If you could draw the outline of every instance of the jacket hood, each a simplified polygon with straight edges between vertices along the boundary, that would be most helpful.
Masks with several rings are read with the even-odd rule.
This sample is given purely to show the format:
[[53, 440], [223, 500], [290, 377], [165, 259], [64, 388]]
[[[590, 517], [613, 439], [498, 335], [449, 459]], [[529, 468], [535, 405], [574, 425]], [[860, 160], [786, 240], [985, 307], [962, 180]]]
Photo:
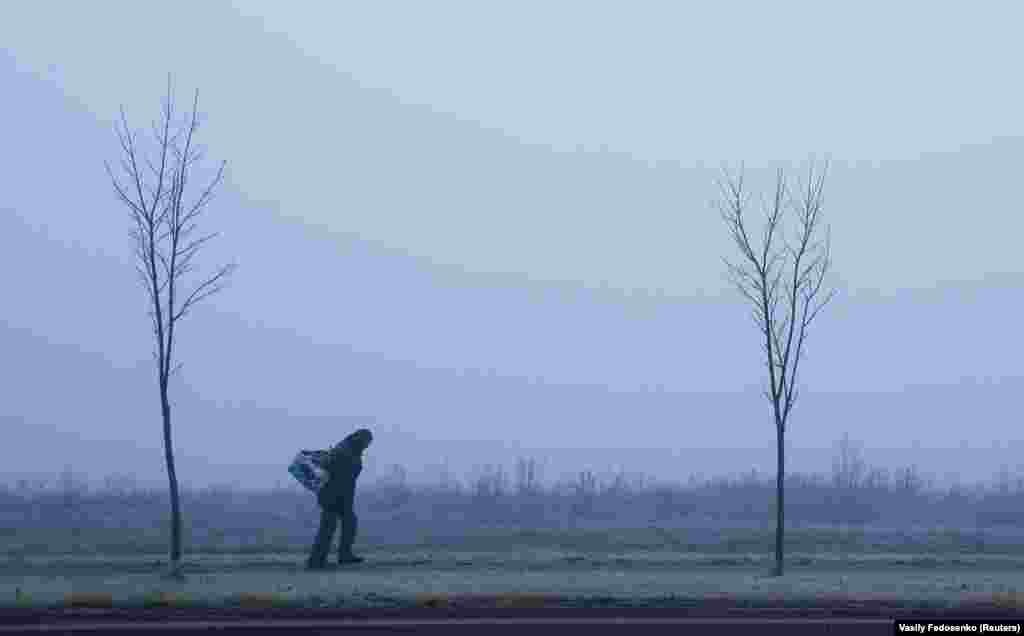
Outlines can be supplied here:
[[368, 429], [359, 429], [349, 435], [337, 445], [342, 446], [347, 448], [356, 455], [361, 455], [371, 443], [373, 438], [372, 432]]

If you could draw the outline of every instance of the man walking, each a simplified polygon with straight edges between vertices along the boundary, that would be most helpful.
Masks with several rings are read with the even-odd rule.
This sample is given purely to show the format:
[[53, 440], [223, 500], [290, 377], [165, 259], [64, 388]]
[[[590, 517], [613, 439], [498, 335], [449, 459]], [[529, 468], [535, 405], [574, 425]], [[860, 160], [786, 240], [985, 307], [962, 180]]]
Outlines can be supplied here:
[[339, 565], [364, 561], [351, 551], [357, 533], [357, 518], [353, 509], [356, 481], [362, 469], [362, 454], [374, 439], [369, 429], [358, 429], [330, 450], [323, 466], [327, 473], [327, 480], [316, 496], [321, 509], [320, 525], [307, 564], [307, 569], [326, 569], [331, 543], [339, 521], [342, 525], [338, 561]]

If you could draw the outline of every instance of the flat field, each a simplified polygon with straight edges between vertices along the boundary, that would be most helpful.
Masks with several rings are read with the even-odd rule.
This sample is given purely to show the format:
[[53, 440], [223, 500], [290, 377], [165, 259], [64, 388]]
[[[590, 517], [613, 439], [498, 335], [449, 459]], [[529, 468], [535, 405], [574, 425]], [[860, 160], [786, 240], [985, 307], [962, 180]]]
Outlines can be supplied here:
[[561, 533], [494, 533], [438, 545], [368, 546], [361, 551], [367, 562], [318, 573], [303, 570], [304, 553], [196, 553], [187, 555], [184, 582], [162, 579], [164, 554], [78, 554], [6, 557], [0, 565], [0, 597], [5, 605], [38, 606], [88, 605], [107, 606], [166, 605], [350, 607], [397, 607], [464, 602], [475, 597], [492, 597], [508, 604], [611, 604], [677, 606], [715, 600], [742, 603], [780, 602], [811, 607], [829, 603], [876, 602], [933, 605], [993, 603], [1016, 607], [1024, 603], [1024, 557], [1018, 554], [908, 553], [887, 552], [832, 554], [795, 551], [787, 556], [788, 570], [782, 578], [769, 577], [771, 553], [695, 552], [663, 547], [637, 545], [647, 533], [618, 530], [615, 546], [599, 545], [591, 532], [573, 538]]
[[737, 482], [716, 481], [689, 487], [631, 486], [621, 478], [605, 486], [581, 473], [579, 483], [540, 489], [525, 484], [510, 492], [495, 475], [469, 488], [412, 489], [399, 480], [362, 489], [356, 501], [361, 523], [356, 549], [367, 562], [324, 572], [306, 572], [302, 566], [320, 516], [312, 496], [298, 488], [253, 492], [214, 489], [184, 493], [184, 581], [164, 579], [168, 541], [168, 501], [163, 493], [134, 490], [94, 492], [74, 488], [70, 480], [57, 490], [0, 489], [0, 606], [154, 606], [397, 607], [467, 603], [484, 598], [509, 605], [687, 607], [761, 604], [806, 607], [861, 603], [918, 607], [994, 604], [1022, 611], [1024, 600], [1024, 484], [1013, 491], [1005, 482], [990, 491], [957, 489], [945, 493], [922, 490], [907, 476], [896, 483], [795, 477], [787, 491], [786, 574], [770, 578], [774, 544], [773, 484], [750, 477]]

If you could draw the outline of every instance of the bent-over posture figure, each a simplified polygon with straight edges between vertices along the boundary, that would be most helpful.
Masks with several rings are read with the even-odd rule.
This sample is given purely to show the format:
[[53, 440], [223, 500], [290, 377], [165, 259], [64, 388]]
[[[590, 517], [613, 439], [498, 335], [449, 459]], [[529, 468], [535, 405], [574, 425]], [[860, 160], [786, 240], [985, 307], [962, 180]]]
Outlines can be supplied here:
[[311, 569], [322, 569], [327, 567], [327, 559], [332, 541], [340, 519], [342, 526], [338, 560], [339, 564], [362, 562], [362, 558], [353, 554], [352, 549], [357, 530], [357, 518], [353, 510], [356, 481], [362, 469], [362, 454], [374, 439], [369, 429], [359, 429], [345, 438], [330, 451], [324, 468], [329, 476], [317, 496], [321, 511], [320, 526], [306, 566]]

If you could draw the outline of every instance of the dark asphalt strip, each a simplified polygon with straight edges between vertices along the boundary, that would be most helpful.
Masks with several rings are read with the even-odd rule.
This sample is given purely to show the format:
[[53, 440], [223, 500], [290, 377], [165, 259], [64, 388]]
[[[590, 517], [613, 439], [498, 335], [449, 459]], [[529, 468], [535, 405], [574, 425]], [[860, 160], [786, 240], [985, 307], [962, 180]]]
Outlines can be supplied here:
[[417, 633], [456, 634], [485, 633], [489, 635], [523, 633], [523, 629], [564, 632], [568, 629], [581, 628], [588, 634], [635, 633], [638, 629], [644, 634], [677, 634], [696, 629], [701, 633], [732, 633], [764, 630], [779, 631], [789, 634], [891, 634], [893, 629], [892, 619], [766, 619], [732, 618], [579, 618], [436, 619], [382, 619], [189, 621], [157, 622], [146, 621], [59, 623], [0, 627], [0, 634], [18, 634], [158, 632], [162, 634], [194, 634], [198, 631], [319, 634], [324, 633]]

